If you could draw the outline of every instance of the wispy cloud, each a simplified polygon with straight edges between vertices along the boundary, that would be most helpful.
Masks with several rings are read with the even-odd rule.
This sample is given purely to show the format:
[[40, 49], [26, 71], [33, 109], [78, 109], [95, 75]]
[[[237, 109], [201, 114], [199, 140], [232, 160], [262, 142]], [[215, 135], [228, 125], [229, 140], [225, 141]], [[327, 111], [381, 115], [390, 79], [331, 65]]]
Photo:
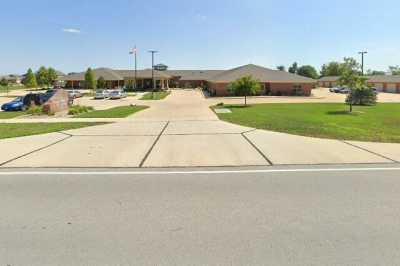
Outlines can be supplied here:
[[65, 28], [61, 30], [63, 31], [63, 32], [75, 34], [80, 34], [81, 32], [81, 30], [80, 29], [72, 28]]

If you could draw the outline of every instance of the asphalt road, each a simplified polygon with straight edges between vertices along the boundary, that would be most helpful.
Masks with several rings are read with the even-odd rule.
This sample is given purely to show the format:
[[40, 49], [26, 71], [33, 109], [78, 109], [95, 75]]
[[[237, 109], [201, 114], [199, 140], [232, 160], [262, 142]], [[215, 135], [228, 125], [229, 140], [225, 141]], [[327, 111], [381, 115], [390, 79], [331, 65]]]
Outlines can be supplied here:
[[152, 172], [141, 170], [60, 170], [37, 170], [12, 169], [0, 171], [0, 265], [219, 265], [400, 265], [400, 165], [374, 166], [353, 166], [341, 167], [325, 166], [297, 169], [293, 168], [223, 169], [198, 170], [168, 170]]

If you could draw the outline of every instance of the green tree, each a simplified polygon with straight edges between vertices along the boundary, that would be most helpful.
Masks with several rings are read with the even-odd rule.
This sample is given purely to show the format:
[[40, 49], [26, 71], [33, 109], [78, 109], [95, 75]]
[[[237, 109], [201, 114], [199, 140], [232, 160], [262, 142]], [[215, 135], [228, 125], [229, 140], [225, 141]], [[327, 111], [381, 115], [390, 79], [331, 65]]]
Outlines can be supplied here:
[[289, 73], [297, 74], [298, 68], [298, 64], [299, 63], [295, 62], [292, 64], [293, 65], [289, 67], [288, 70]]
[[48, 74], [48, 70], [43, 66], [42, 65], [36, 73], [36, 78], [38, 85], [42, 87], [48, 85], [49, 85]]
[[255, 79], [251, 76], [245, 76], [235, 81], [230, 84], [230, 91], [235, 95], [240, 96], [244, 96], [245, 102], [245, 106], [247, 106], [247, 96], [254, 95], [258, 93], [260, 91], [261, 87], [259, 81]]
[[304, 65], [299, 68], [297, 72], [298, 75], [314, 79], [318, 79], [318, 75], [317, 71], [313, 66], [309, 65]]
[[96, 90], [96, 80], [95, 75], [92, 69], [90, 68], [88, 68], [85, 74], [85, 88], [91, 90]]
[[58, 75], [55, 69], [50, 67], [49, 67], [47, 71], [47, 76], [48, 84], [50, 85], [54, 85], [54, 84], [57, 80], [58, 79]]
[[392, 74], [393, 75], [400, 75], [400, 67], [398, 66], [389, 66], [389, 70]]
[[372, 70], [368, 70], [367, 73], [367, 75], [374, 76], [380, 75], [384, 75], [387, 74], [383, 71]]
[[32, 69], [29, 68], [27, 72], [23, 81], [23, 85], [24, 84], [26, 88], [37, 88], [38, 86], [37, 82], [36, 77], [33, 72]]
[[325, 64], [323, 65], [320, 73], [321, 77], [332, 76], [341, 76], [342, 74], [341, 68], [341, 64], [338, 62], [331, 62], [327, 64]]
[[286, 71], [286, 70], [285, 66], [281, 65], [279, 65], [278, 67], [277, 65], [277, 70], [282, 71]]
[[102, 89], [104, 89], [106, 86], [106, 82], [104, 78], [105, 77], [100, 76], [98, 80], [97, 81], [97, 88]]
[[361, 76], [360, 70], [360, 66], [355, 59], [351, 58], [345, 58], [344, 62], [341, 66], [342, 75], [340, 77], [338, 82], [342, 86], [346, 86], [350, 91], [350, 92], [346, 99], [346, 103], [350, 106], [350, 112], [354, 111], [353, 110], [353, 105], [370, 105], [376, 103], [376, 95], [372, 89], [367, 86], [367, 82], [368, 78]]
[[2, 86], [7, 87], [8, 85], [8, 80], [6, 78], [2, 78], [0, 81], [0, 86]]

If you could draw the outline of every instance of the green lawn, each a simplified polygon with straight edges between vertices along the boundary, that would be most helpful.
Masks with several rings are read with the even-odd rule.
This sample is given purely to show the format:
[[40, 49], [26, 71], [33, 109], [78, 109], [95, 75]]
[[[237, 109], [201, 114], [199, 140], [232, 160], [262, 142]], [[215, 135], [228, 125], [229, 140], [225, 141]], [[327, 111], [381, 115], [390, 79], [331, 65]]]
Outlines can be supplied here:
[[0, 93], [6, 93], [7, 91], [10, 92], [13, 90], [17, 90], [24, 89], [26, 88], [22, 85], [12, 84], [14, 85], [4, 86], [0, 86]]
[[306, 136], [325, 138], [363, 141], [382, 142], [400, 143], [400, 104], [394, 103], [381, 103], [375, 106], [356, 106], [352, 114], [347, 112], [348, 106], [341, 104], [318, 104], [311, 103], [307, 104], [260, 104], [247, 107], [237, 106], [224, 106], [232, 111], [232, 114], [218, 114], [219, 118], [226, 121], [250, 127]]
[[150, 92], [143, 95], [140, 100], [161, 100], [166, 98], [171, 93], [168, 91], [161, 91], [157, 92]]
[[27, 113], [19, 111], [13, 112], [6, 112], [2, 111], [1, 113], [0, 111], [0, 119], [9, 119], [24, 115]]
[[100, 123], [78, 122], [70, 122], [68, 123], [16, 123], [4, 124], [0, 123], [0, 139], [11, 138], [25, 136], [42, 134], [66, 130], [79, 128], [98, 125], [104, 124], [106, 123]]
[[77, 118], [124, 118], [129, 116], [135, 113], [143, 110], [149, 108], [146, 106], [121, 106], [119, 107], [115, 107], [110, 109], [104, 110], [91, 111], [91, 112], [80, 114], [73, 117]]

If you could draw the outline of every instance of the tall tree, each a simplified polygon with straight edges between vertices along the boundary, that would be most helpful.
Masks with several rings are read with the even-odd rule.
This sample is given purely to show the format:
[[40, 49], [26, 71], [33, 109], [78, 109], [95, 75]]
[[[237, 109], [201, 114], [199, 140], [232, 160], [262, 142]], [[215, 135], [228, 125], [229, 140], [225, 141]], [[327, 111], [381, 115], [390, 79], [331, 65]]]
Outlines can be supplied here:
[[42, 65], [36, 73], [36, 79], [39, 86], [44, 86], [49, 85], [48, 74], [48, 70], [43, 66]]
[[341, 64], [338, 62], [331, 62], [327, 64], [325, 64], [322, 66], [320, 74], [321, 74], [321, 77], [330, 76], [341, 76], [342, 74], [341, 68]]
[[85, 74], [85, 88], [91, 90], [96, 90], [96, 80], [95, 75], [92, 69], [90, 68], [88, 68]]
[[2, 86], [7, 87], [8, 85], [8, 80], [6, 78], [2, 78], [0, 81], [0, 86]]
[[299, 63], [295, 62], [288, 68], [288, 72], [290, 73], [297, 74], [298, 68], [298, 64]]
[[23, 81], [23, 84], [28, 88], [37, 88], [38, 86], [37, 82], [36, 77], [33, 72], [31, 68], [29, 68], [27, 72]]
[[318, 79], [318, 75], [317, 71], [313, 66], [309, 65], [304, 65], [299, 68], [297, 72], [298, 75], [314, 79]]
[[105, 77], [100, 76], [97, 81], [97, 88], [102, 89], [104, 89], [106, 86], [106, 82], [104, 78]]
[[277, 65], [277, 70], [282, 71], [286, 71], [286, 70], [285, 66], [281, 65], [279, 65], [278, 67]]
[[398, 66], [389, 66], [389, 70], [392, 74], [393, 75], [400, 75], [400, 67]]
[[47, 78], [49, 85], [54, 85], [54, 84], [57, 80], [58, 79], [58, 75], [55, 69], [51, 67], [49, 67], [47, 71]]
[[244, 96], [245, 104], [246, 107], [247, 105], [247, 96], [254, 95], [258, 93], [260, 91], [261, 87], [259, 81], [255, 79], [251, 76], [245, 76], [235, 81], [230, 84], [230, 91], [235, 95], [240, 96]]
[[387, 74], [383, 71], [373, 70], [369, 69], [367, 72], [367, 75], [374, 76], [383, 75]]

